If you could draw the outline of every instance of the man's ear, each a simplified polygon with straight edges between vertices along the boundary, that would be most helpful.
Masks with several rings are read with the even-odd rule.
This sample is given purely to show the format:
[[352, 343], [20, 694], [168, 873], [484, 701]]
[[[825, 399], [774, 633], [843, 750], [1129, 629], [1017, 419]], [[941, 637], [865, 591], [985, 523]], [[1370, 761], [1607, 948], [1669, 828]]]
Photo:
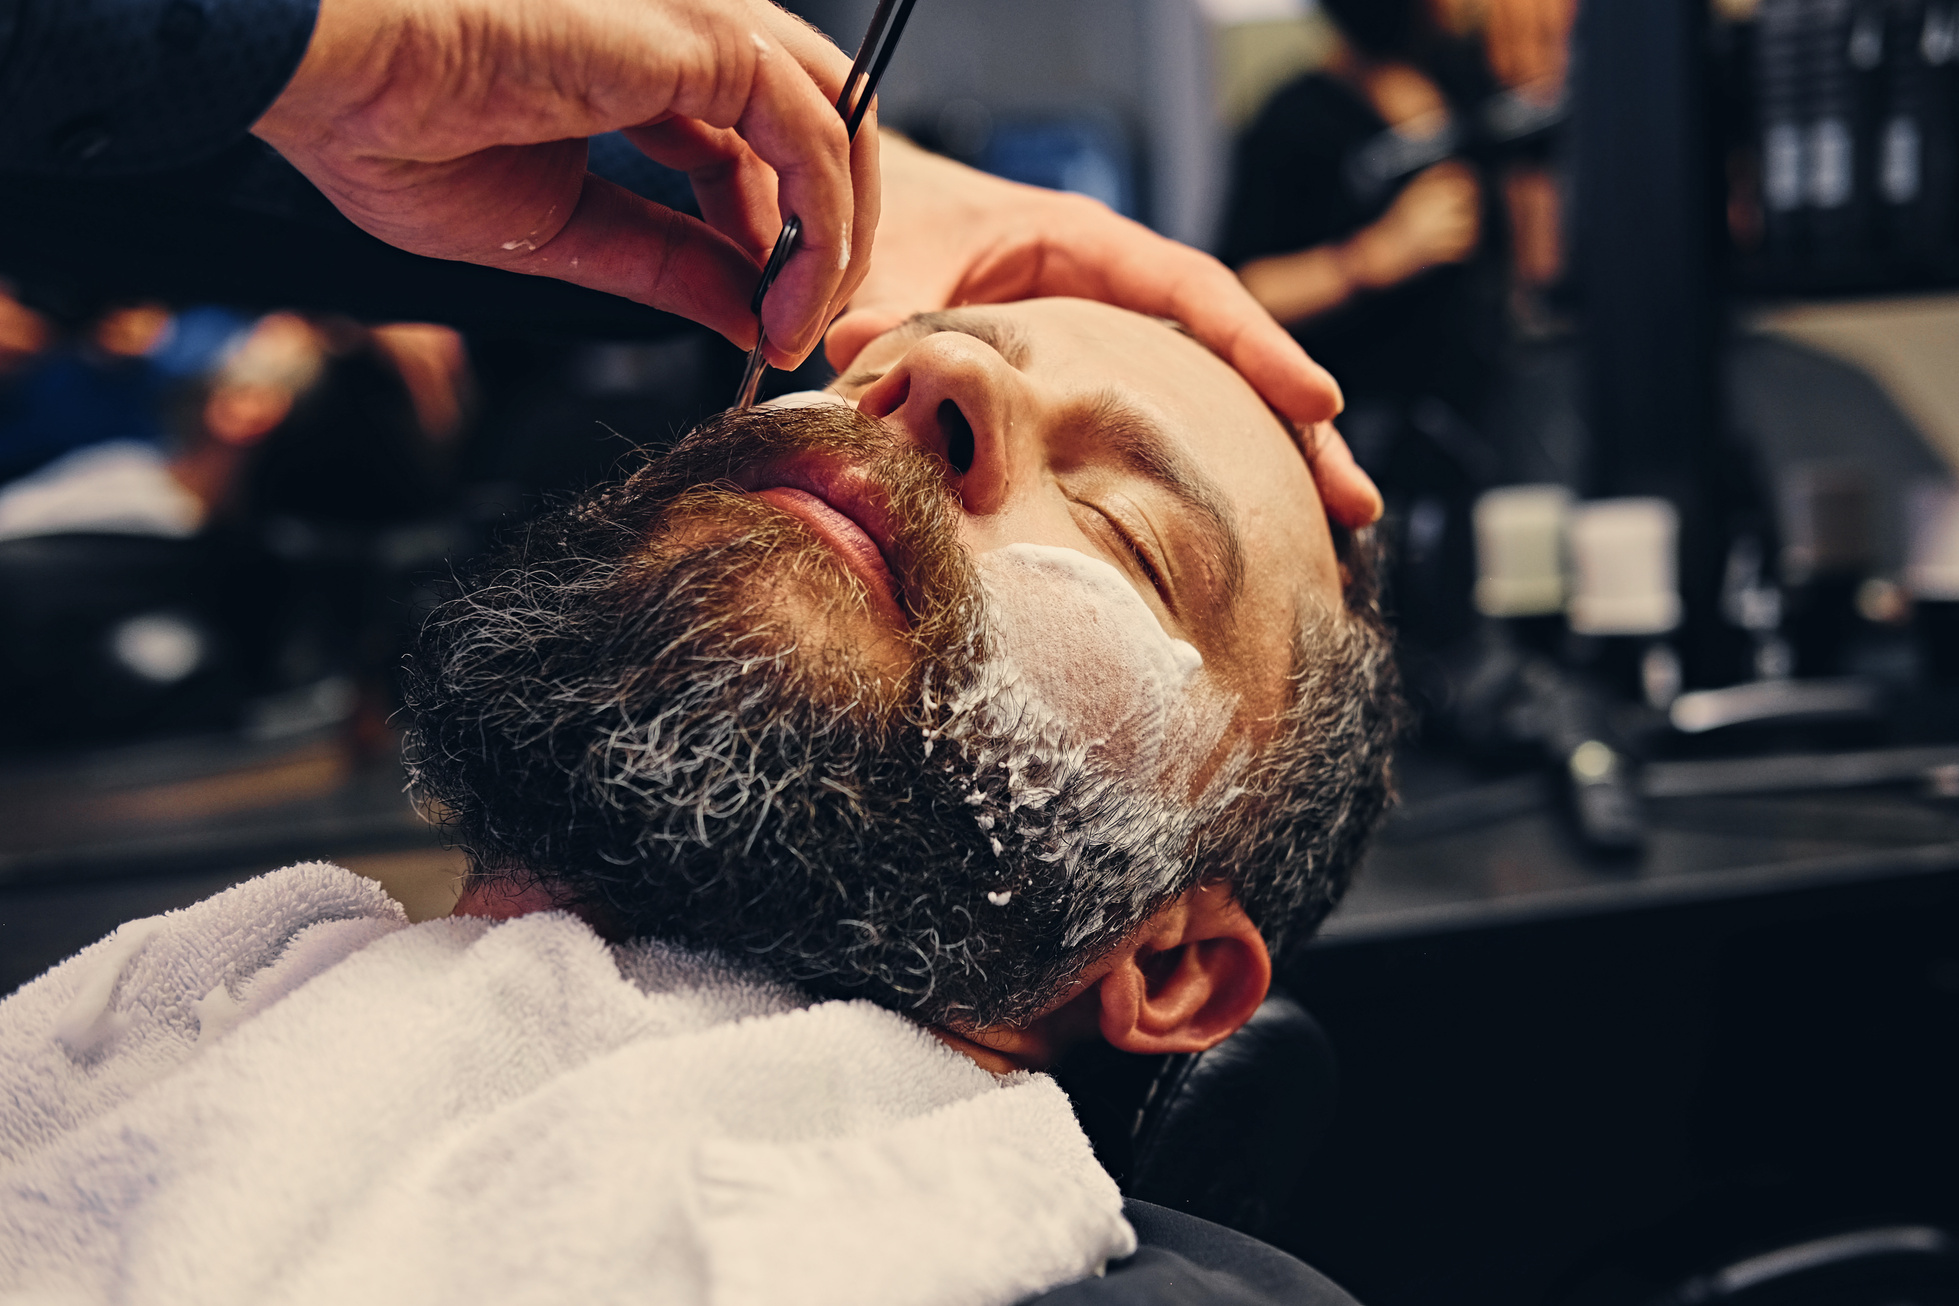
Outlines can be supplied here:
[[1100, 1031], [1108, 1043], [1124, 1051], [1147, 1054], [1197, 1052], [1216, 1045], [1244, 1024], [1263, 1002], [1271, 984], [1272, 964], [1264, 940], [1227, 885], [1216, 883], [1196, 886], [1160, 910], [1114, 954], [1113, 964], [1096, 983]]

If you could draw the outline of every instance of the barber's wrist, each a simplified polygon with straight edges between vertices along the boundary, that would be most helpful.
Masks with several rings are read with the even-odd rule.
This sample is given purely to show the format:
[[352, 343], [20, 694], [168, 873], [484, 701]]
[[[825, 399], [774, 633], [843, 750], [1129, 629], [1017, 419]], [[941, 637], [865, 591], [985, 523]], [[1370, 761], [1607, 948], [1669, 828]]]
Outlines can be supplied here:
[[384, 6], [374, 0], [318, 0], [318, 14], [306, 51], [284, 89], [252, 126], [252, 133], [279, 148], [332, 134], [345, 105], [370, 103], [381, 93], [386, 63], [370, 57], [383, 42], [382, 33], [389, 26]]
[[1374, 229], [1370, 226], [1332, 247], [1333, 265], [1345, 283], [1343, 298], [1362, 291], [1377, 289], [1386, 284], [1382, 243]]

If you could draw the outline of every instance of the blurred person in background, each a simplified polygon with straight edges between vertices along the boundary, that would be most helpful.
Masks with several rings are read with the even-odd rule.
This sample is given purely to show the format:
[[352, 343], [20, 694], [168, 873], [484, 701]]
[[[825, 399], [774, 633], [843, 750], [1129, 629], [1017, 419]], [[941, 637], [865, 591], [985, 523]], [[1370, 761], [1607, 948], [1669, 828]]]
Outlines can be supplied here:
[[322, 370], [322, 354], [311, 327], [295, 315], [275, 313], [244, 330], [213, 361], [208, 374], [190, 379], [175, 402], [175, 438], [166, 447], [158, 441], [120, 438], [91, 442], [0, 489], [0, 539], [74, 532], [98, 532], [178, 538], [195, 536], [233, 499], [248, 452], [289, 416], [296, 399], [314, 386]]
[[1535, 321], [1541, 292], [1561, 274], [1556, 188], [1543, 156], [1544, 124], [1555, 121], [1562, 92], [1570, 0], [1498, 0], [1484, 8], [1464, 0], [1322, 0], [1341, 38], [1329, 63], [1279, 90], [1238, 141], [1222, 251], [1251, 293], [1339, 380], [1349, 402], [1339, 428], [1400, 510], [1395, 588], [1403, 615], [1419, 612], [1416, 634], [1445, 642], [1454, 635], [1467, 576], [1435, 573], [1467, 559], [1466, 506], [1474, 492], [1502, 475], [1504, 458], [1489, 425], [1513, 333], [1506, 306]]
[[[238, 331], [161, 406], [168, 414], [168, 441], [119, 437], [87, 444], [0, 489], [0, 539], [67, 532], [109, 532], [185, 539], [217, 522], [275, 515], [365, 521], [423, 516], [437, 509], [441, 492], [432, 464], [431, 443], [453, 438], [462, 423], [466, 365], [459, 336], [445, 328], [411, 324], [366, 329], [344, 322], [315, 323], [295, 313], [268, 314]], [[147, 353], [170, 327], [166, 316], [143, 344]]]
[[158, 411], [166, 439], [103, 439], [61, 456], [0, 489], [0, 678], [33, 688], [0, 725], [0, 743], [60, 746], [229, 729], [263, 717], [268, 695], [326, 693], [323, 704], [351, 704], [375, 746], [389, 743], [380, 723], [392, 706], [391, 675], [411, 617], [408, 576], [450, 541], [425, 527], [448, 507], [447, 450], [468, 414], [469, 376], [460, 338], [446, 328], [414, 324], [367, 328], [345, 320], [278, 312], [250, 321], [221, 310], [199, 309], [162, 319], [142, 357], [169, 385]]
[[[1342, 39], [1326, 68], [1296, 80], [1277, 93], [1239, 142], [1223, 251], [1254, 296], [1334, 372], [1348, 393], [1435, 394], [1470, 416], [1480, 407], [1488, 364], [1502, 244], [1509, 244], [1511, 274], [1520, 285], [1542, 288], [1556, 278], [1561, 266], [1555, 184], [1541, 159], [1505, 158], [1494, 182], [1504, 201], [1501, 223], [1492, 223], [1489, 171], [1474, 160], [1479, 138], [1506, 132], [1481, 120], [1500, 110], [1502, 93], [1549, 108], [1562, 96], [1571, 14], [1570, 0], [1498, 0], [1479, 13], [1463, 0], [1324, 0]], [[1480, 48], [1460, 35], [1478, 21], [1484, 27]]]
[[158, 406], [170, 379], [150, 355], [172, 322], [168, 311], [150, 303], [115, 307], [63, 321], [17, 300], [0, 282], [0, 484], [23, 475], [75, 449], [114, 439], [156, 443], [163, 435]]

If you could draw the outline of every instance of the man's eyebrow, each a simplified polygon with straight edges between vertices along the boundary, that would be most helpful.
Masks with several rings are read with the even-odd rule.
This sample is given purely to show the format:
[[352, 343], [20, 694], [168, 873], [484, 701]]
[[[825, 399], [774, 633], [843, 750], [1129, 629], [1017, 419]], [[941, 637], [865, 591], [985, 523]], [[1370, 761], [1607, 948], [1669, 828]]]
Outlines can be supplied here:
[[[1014, 325], [994, 317], [957, 309], [917, 313], [880, 339], [894, 337], [907, 342], [921, 340], [935, 333], [953, 332], [967, 335], [979, 340], [995, 350], [1012, 368], [1023, 369], [1031, 352], [1025, 337]], [[839, 385], [867, 385], [882, 373], [860, 369], [843, 377]]]
[[1122, 393], [1111, 388], [1096, 396], [1090, 418], [1091, 429], [1131, 470], [1161, 487], [1184, 505], [1223, 577], [1222, 609], [1234, 605], [1244, 585], [1245, 549], [1230, 505], [1215, 483], [1168, 438], [1159, 420]]

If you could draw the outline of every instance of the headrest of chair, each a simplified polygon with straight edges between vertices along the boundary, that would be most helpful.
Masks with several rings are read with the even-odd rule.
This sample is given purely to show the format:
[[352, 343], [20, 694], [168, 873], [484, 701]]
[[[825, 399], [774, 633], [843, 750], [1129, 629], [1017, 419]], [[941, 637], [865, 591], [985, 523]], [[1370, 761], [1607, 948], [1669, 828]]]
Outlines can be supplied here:
[[1329, 1043], [1316, 1021], [1291, 996], [1275, 988], [1245, 1027], [1207, 1052], [1166, 1057], [1134, 1056], [1095, 1042], [1072, 1054], [1054, 1073], [1072, 1100], [1099, 1158], [1128, 1196], [1183, 1211], [1264, 1238], [1330, 1121], [1336, 1097], [1336, 1063]]

